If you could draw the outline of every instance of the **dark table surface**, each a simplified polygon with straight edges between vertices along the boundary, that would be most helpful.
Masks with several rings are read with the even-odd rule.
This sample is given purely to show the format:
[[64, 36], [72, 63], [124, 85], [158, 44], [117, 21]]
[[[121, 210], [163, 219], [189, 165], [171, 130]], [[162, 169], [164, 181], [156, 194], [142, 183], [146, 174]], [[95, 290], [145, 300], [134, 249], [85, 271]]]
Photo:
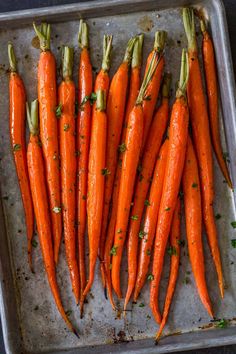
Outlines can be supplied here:
[[[32, 8], [56, 5], [73, 3], [80, 2], [77, 0], [5, 0], [7, 1], [1, 0], [0, 3], [0, 12], [2, 12]], [[223, 0], [225, 5], [228, 23], [229, 32], [231, 44], [232, 55], [234, 66], [234, 71], [236, 75], [236, 46], [233, 45], [236, 38], [236, 0]], [[236, 345], [231, 346], [227, 346], [215, 348], [206, 349], [190, 351], [184, 352], [187, 354], [236, 354]], [[5, 354], [1, 328], [0, 329], [0, 354]], [[86, 0], [79, 0], [84, 1]]]

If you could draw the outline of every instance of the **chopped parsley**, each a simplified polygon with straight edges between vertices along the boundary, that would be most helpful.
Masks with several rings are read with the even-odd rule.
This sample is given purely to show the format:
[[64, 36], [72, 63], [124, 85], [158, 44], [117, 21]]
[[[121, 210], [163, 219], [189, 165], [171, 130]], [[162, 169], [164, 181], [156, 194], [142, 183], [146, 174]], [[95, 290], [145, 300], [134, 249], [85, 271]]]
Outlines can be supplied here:
[[32, 240], [31, 243], [34, 248], [36, 248], [38, 244], [36, 240]]
[[148, 199], [146, 199], [144, 203], [145, 206], [150, 206], [151, 205]]
[[21, 145], [19, 144], [14, 144], [13, 149], [14, 152], [21, 150]]
[[174, 246], [170, 246], [167, 251], [167, 252], [170, 256], [175, 255], [177, 255], [177, 251], [175, 247]]
[[70, 127], [70, 125], [68, 124], [64, 124], [64, 128], [63, 129], [64, 131], [68, 131]]
[[61, 212], [61, 207], [57, 207], [57, 206], [53, 208], [52, 211], [57, 214]]
[[119, 145], [118, 150], [120, 153], [124, 153], [127, 149], [126, 144], [125, 143], [121, 143], [123, 144]]
[[101, 170], [102, 175], [105, 176], [109, 175], [112, 173], [106, 168], [105, 168]]
[[190, 281], [189, 277], [185, 277], [183, 281], [183, 285], [184, 284], [186, 285], [190, 283]]
[[154, 280], [154, 275], [153, 274], [149, 274], [147, 278], [147, 280], [152, 281]]
[[197, 188], [198, 186], [198, 184], [194, 182], [192, 185], [192, 188]]
[[151, 254], [151, 250], [149, 249], [146, 251], [146, 255], [150, 256]]
[[216, 220], [219, 220], [221, 217], [221, 213], [220, 215], [219, 213], [215, 215]]
[[185, 240], [178, 240], [177, 242], [180, 246], [184, 247], [185, 245]]
[[122, 233], [122, 229], [120, 227], [117, 231], [118, 234]]
[[60, 104], [55, 108], [55, 113], [57, 118], [60, 118], [62, 113], [62, 103], [58, 103]]
[[225, 319], [220, 319], [218, 322], [217, 320], [216, 327], [221, 328], [226, 328], [228, 325], [228, 321]]
[[166, 211], [170, 211], [172, 209], [170, 207], [166, 207], [165, 210]]
[[144, 237], [147, 233], [142, 230], [139, 232], [139, 238], [141, 239], [145, 238]]
[[113, 246], [111, 249], [110, 254], [114, 256], [115, 255], [117, 255], [117, 250], [118, 246]]
[[236, 239], [232, 239], [231, 242], [231, 246], [234, 248], [236, 248]]
[[70, 316], [72, 314], [72, 310], [67, 310], [66, 313], [67, 316]]
[[144, 303], [140, 303], [139, 306], [140, 307], [142, 308], [146, 306], [145, 305]]
[[236, 221], [232, 221], [231, 224], [231, 225], [235, 230], [236, 226]]
[[133, 220], [138, 220], [138, 215], [132, 215], [131, 218]]

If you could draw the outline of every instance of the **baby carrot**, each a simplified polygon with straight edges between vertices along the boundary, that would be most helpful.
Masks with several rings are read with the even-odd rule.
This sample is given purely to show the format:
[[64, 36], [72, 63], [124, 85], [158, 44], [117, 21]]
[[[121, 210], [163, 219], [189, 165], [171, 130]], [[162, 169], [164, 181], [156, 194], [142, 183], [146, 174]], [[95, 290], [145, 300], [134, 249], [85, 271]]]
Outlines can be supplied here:
[[166, 295], [164, 307], [162, 320], [158, 331], [156, 337], [156, 342], [158, 341], [166, 324], [171, 304], [175, 289], [178, 276], [180, 256], [180, 244], [181, 222], [181, 206], [180, 201], [178, 198], [174, 213], [171, 227], [170, 236], [170, 253], [171, 257], [170, 270], [168, 285]]
[[145, 70], [146, 72], [150, 62], [153, 54], [155, 51], [158, 55], [158, 58], [160, 58], [160, 62], [147, 89], [145, 98], [143, 102], [144, 124], [144, 129], [143, 136], [142, 149], [144, 148], [151, 123], [153, 117], [153, 113], [155, 108], [157, 99], [159, 92], [164, 66], [164, 59], [163, 52], [165, 45], [167, 34], [165, 31], [157, 31], [155, 34], [155, 38], [153, 50], [151, 52], [148, 57]]
[[212, 142], [215, 153], [221, 170], [224, 177], [228, 184], [231, 189], [233, 188], [228, 169], [226, 162], [224, 158], [220, 140], [219, 117], [219, 103], [218, 94], [217, 73], [216, 69], [214, 48], [212, 40], [206, 28], [205, 24], [203, 20], [201, 20], [201, 28], [203, 36], [202, 46], [202, 50], [206, 84], [208, 100], [208, 106], [210, 122]]
[[213, 203], [214, 199], [213, 160], [211, 145], [209, 123], [207, 110], [202, 81], [198, 56], [196, 38], [193, 10], [185, 8], [183, 11], [183, 20], [188, 42], [189, 68], [188, 99], [190, 112], [191, 122], [193, 130], [193, 136], [199, 167], [202, 197], [203, 214], [203, 218], [205, 225], [208, 238], [209, 244], [218, 276], [218, 280], [221, 296], [224, 297], [224, 290], [223, 277], [220, 253], [217, 237], [217, 232], [214, 217]]
[[165, 74], [162, 93], [162, 101], [161, 105], [157, 111], [151, 124], [146, 144], [144, 148], [143, 155], [140, 166], [141, 166], [141, 170], [135, 186], [133, 201], [132, 214], [137, 215], [137, 220], [131, 220], [129, 226], [127, 247], [128, 261], [128, 286], [124, 306], [124, 310], [125, 310], [135, 285], [137, 270], [138, 236], [140, 229], [143, 211], [145, 206], [148, 202], [148, 200], [145, 201], [148, 191], [156, 160], [167, 125], [169, 116], [169, 98], [168, 100], [171, 79], [170, 74]]
[[78, 304], [80, 292], [79, 283], [79, 275], [76, 254], [75, 216], [76, 193], [75, 189], [76, 177], [75, 135], [75, 85], [72, 79], [73, 63], [73, 49], [66, 46], [63, 48], [62, 69], [62, 76], [63, 80], [59, 86], [58, 95], [62, 108], [62, 112], [59, 121], [59, 134], [60, 150], [61, 172], [61, 187], [62, 193], [61, 197], [63, 208], [62, 206], [64, 230], [65, 248], [68, 267], [69, 268], [72, 287], [76, 302]]
[[204, 257], [202, 239], [202, 220], [201, 197], [199, 177], [197, 161], [191, 138], [188, 137], [187, 149], [182, 181], [183, 181], [183, 186], [185, 210], [186, 228], [190, 261], [192, 266], [193, 273], [200, 298], [203, 304], [211, 317], [213, 317], [212, 307], [207, 288], [205, 276], [205, 272]]
[[152, 181], [148, 200], [149, 202], [146, 211], [144, 219], [143, 228], [139, 233], [139, 237], [141, 241], [139, 253], [137, 274], [134, 293], [134, 301], [136, 302], [140, 292], [145, 283], [147, 276], [149, 266], [150, 262], [151, 251], [153, 246], [153, 243], [158, 215], [162, 192], [164, 176], [165, 172], [166, 161], [168, 150], [170, 140], [166, 139], [161, 148], [157, 159]]
[[60, 297], [58, 285], [57, 286], [56, 273], [53, 252], [52, 238], [50, 220], [50, 212], [46, 187], [46, 181], [44, 171], [44, 166], [41, 145], [38, 134], [39, 134], [38, 123], [38, 101], [36, 100], [31, 103], [31, 108], [27, 107], [27, 115], [30, 132], [30, 138], [27, 151], [27, 159], [30, 183], [35, 214], [38, 233], [45, 269], [50, 287], [57, 307], [62, 317], [71, 331], [78, 336], [78, 335], [67, 316], [64, 310]]
[[[138, 165], [139, 158], [141, 147], [143, 131], [143, 107], [142, 109], [143, 100], [145, 96], [147, 87], [160, 61], [160, 57], [157, 52], [154, 52], [148, 69], [146, 73], [135, 104], [129, 116], [127, 127], [125, 142], [126, 149], [124, 152], [119, 190], [116, 225], [115, 229], [114, 244], [111, 251], [113, 256], [112, 259], [112, 267], [111, 271], [112, 275], [112, 285], [118, 297], [121, 297], [120, 280], [120, 267], [128, 223], [130, 208], [134, 186], [136, 172]], [[136, 215], [132, 215], [131, 218], [136, 219]]]
[[51, 214], [54, 246], [54, 259], [57, 264], [58, 259], [62, 230], [61, 210], [60, 191], [59, 157], [58, 127], [57, 116], [59, 117], [61, 113], [60, 105], [56, 108], [57, 102], [56, 69], [56, 64], [54, 55], [50, 50], [50, 26], [43, 22], [40, 30], [33, 24], [36, 33], [39, 39], [41, 51], [38, 66], [38, 90], [39, 108], [40, 130], [40, 137], [42, 144], [46, 175], [47, 185], [49, 193], [49, 198]]
[[84, 299], [83, 292], [85, 288], [86, 284], [85, 249], [85, 241], [86, 219], [87, 197], [88, 162], [91, 126], [91, 114], [92, 110], [91, 103], [89, 99], [91, 97], [93, 80], [92, 75], [92, 68], [89, 51], [89, 44], [88, 25], [82, 19], [80, 23], [78, 39], [81, 50], [78, 74], [78, 102], [79, 106], [77, 124], [77, 145], [78, 155], [77, 159], [78, 163], [77, 188], [78, 212], [78, 244], [79, 262], [80, 284], [81, 293], [80, 298], [80, 313], [82, 318]]
[[92, 118], [91, 138], [89, 154], [88, 177], [88, 191], [87, 204], [88, 226], [89, 248], [89, 277], [88, 282], [83, 293], [85, 297], [92, 285], [94, 277], [96, 261], [97, 260], [102, 222], [102, 208], [104, 200], [104, 194], [105, 178], [108, 172], [106, 165], [106, 148], [107, 128], [106, 101], [107, 94], [109, 87], [109, 77], [108, 72], [110, 68], [110, 57], [112, 46], [112, 36], [104, 36], [103, 58], [102, 67], [95, 81], [95, 87], [97, 98], [96, 102], [93, 107]]
[[106, 165], [106, 167], [109, 172], [105, 180], [104, 202], [101, 233], [99, 251], [99, 258], [101, 262], [101, 270], [103, 286], [105, 285], [105, 275], [103, 272], [103, 268], [105, 239], [109, 211], [116, 168], [118, 155], [117, 152], [122, 128], [125, 109], [126, 98], [126, 94], [128, 86], [128, 80], [129, 68], [132, 56], [133, 47], [137, 38], [135, 37], [129, 40], [125, 53], [123, 61], [112, 79], [109, 91], [107, 105], [107, 114], [108, 118], [107, 133]]
[[25, 120], [26, 116], [25, 112], [26, 96], [24, 84], [20, 76], [17, 72], [16, 60], [13, 47], [10, 42], [8, 45], [8, 52], [10, 67], [9, 94], [9, 119], [11, 144], [19, 183], [22, 199], [24, 209], [27, 232], [27, 240], [28, 260], [31, 271], [33, 271], [32, 264], [32, 244], [31, 244], [33, 235], [34, 221], [33, 207], [27, 165], [27, 161], [25, 139]]
[[114, 238], [115, 227], [118, 201], [120, 180], [121, 174], [121, 168], [125, 143], [124, 144], [129, 115], [135, 104], [138, 94], [140, 87], [140, 81], [141, 63], [143, 39], [143, 35], [142, 34], [138, 36], [138, 40], [135, 42], [132, 56], [131, 67], [131, 72], [129, 92], [126, 109], [125, 117], [125, 121], [123, 125], [122, 133], [121, 142], [119, 149], [119, 158], [117, 166], [116, 171], [115, 179], [113, 187], [112, 203], [111, 216], [108, 225], [105, 245], [104, 256], [104, 272], [106, 276], [106, 286], [111, 304], [114, 310], [115, 306], [112, 294], [111, 273], [111, 250]]
[[155, 241], [152, 274], [154, 279], [151, 281], [150, 300], [150, 305], [154, 316], [158, 324], [161, 320], [161, 317], [158, 306], [158, 299], [159, 287], [163, 265], [165, 252], [172, 221], [174, 210], [177, 200], [184, 164], [187, 140], [189, 116], [187, 101], [185, 94], [188, 80], [188, 62], [187, 53], [183, 50], [179, 85], [176, 94], [176, 100], [173, 106], [171, 115], [169, 133], [169, 145], [162, 194], [158, 217]]

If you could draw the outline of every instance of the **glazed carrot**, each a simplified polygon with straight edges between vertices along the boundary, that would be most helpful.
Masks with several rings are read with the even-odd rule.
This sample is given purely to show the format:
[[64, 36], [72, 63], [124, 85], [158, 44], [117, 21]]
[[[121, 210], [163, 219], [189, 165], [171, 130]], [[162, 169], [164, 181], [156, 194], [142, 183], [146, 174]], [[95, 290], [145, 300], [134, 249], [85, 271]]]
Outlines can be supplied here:
[[92, 92], [92, 68], [89, 51], [89, 45], [88, 26], [82, 19], [80, 23], [78, 39], [81, 50], [78, 77], [78, 101], [79, 107], [77, 123], [77, 142], [78, 156], [77, 160], [78, 164], [77, 189], [78, 211], [78, 242], [80, 283], [81, 294], [80, 297], [80, 313], [82, 318], [83, 310], [84, 298], [83, 294], [86, 284], [85, 250], [85, 241], [86, 219], [87, 197], [88, 162], [91, 125], [91, 104], [89, 100]]
[[209, 244], [215, 265], [218, 277], [218, 281], [221, 295], [223, 298], [224, 292], [223, 275], [222, 270], [220, 252], [218, 244], [216, 227], [214, 217], [213, 203], [214, 199], [213, 170], [213, 158], [212, 154], [208, 115], [202, 82], [199, 62], [197, 48], [193, 10], [185, 8], [183, 11], [183, 17], [184, 25], [188, 41], [189, 69], [188, 99], [189, 105], [191, 122], [193, 130], [193, 136], [199, 167], [201, 187], [203, 212], [203, 218], [205, 225], [208, 238]]
[[118, 201], [120, 180], [121, 174], [121, 168], [123, 156], [123, 149], [127, 127], [129, 115], [135, 104], [138, 94], [140, 87], [140, 79], [142, 51], [143, 39], [143, 35], [141, 34], [136, 42], [135, 42], [132, 56], [130, 82], [129, 93], [126, 107], [125, 120], [123, 125], [118, 164], [116, 170], [115, 179], [113, 187], [112, 204], [111, 215], [107, 230], [105, 246], [104, 255], [104, 272], [106, 276], [106, 285], [108, 292], [109, 298], [113, 308], [115, 310], [115, 306], [112, 294], [111, 273], [111, 268], [110, 270], [111, 262], [111, 250], [113, 243], [115, 228]]
[[72, 79], [73, 63], [73, 49], [66, 46], [63, 48], [62, 71], [62, 81], [59, 86], [58, 93], [59, 101], [62, 107], [62, 112], [59, 121], [59, 134], [60, 150], [61, 172], [61, 193], [63, 220], [66, 257], [71, 279], [72, 287], [76, 302], [77, 304], [79, 301], [80, 290], [79, 279], [79, 275], [76, 254], [75, 216], [76, 192], [75, 188], [76, 180], [76, 167], [75, 144], [75, 85]]
[[169, 143], [168, 139], [166, 139], [161, 148], [156, 163], [155, 170], [153, 175], [153, 179], [151, 184], [149, 198], [148, 197], [149, 204], [146, 209], [143, 226], [143, 230], [139, 231], [139, 237], [141, 241], [139, 253], [138, 266], [134, 294], [134, 301], [136, 302], [140, 292], [145, 283], [147, 276], [149, 266], [150, 262], [150, 257], [154, 239], [159, 207], [160, 205], [165, 169]]
[[156, 341], [158, 341], [166, 324], [171, 304], [175, 289], [178, 276], [180, 256], [180, 244], [181, 222], [181, 206], [180, 201], [178, 198], [174, 213], [171, 227], [170, 236], [170, 253], [171, 257], [170, 270], [168, 285], [166, 295], [162, 319], [159, 330], [156, 336]]
[[205, 24], [203, 20], [201, 20], [201, 29], [203, 34], [202, 49], [204, 67], [206, 83], [207, 92], [208, 100], [208, 107], [210, 123], [212, 143], [220, 168], [224, 177], [228, 184], [231, 189], [233, 188], [228, 169], [224, 158], [220, 140], [219, 117], [219, 104], [218, 93], [217, 74], [215, 60], [214, 48], [212, 40], [206, 28]]
[[[148, 69], [146, 73], [135, 104], [129, 116], [125, 141], [125, 148], [122, 164], [121, 178], [120, 180], [118, 204], [115, 230], [114, 243], [111, 252], [113, 256], [112, 259], [112, 267], [111, 271], [113, 288], [119, 298], [121, 297], [120, 280], [120, 268], [123, 250], [129, 218], [130, 207], [131, 203], [135, 180], [136, 170], [137, 170], [142, 141], [143, 127], [143, 110], [142, 105], [144, 96], [145, 96], [147, 87], [159, 63], [160, 59], [157, 52], [154, 52]], [[135, 219], [136, 215], [132, 215], [131, 218]]]
[[10, 134], [11, 144], [21, 193], [25, 216], [27, 232], [27, 242], [28, 260], [31, 271], [33, 271], [32, 264], [32, 242], [34, 223], [33, 207], [28, 173], [27, 166], [27, 161], [25, 139], [25, 122], [26, 116], [25, 112], [26, 96], [24, 84], [20, 76], [17, 72], [16, 60], [12, 44], [8, 43], [8, 52], [10, 67], [9, 94], [9, 116]]
[[144, 148], [151, 123], [153, 117], [153, 113], [155, 108], [157, 99], [159, 92], [164, 66], [164, 56], [162, 55], [165, 45], [167, 34], [165, 31], [157, 31], [155, 34], [155, 38], [153, 50], [151, 52], [148, 57], [145, 71], [147, 71], [150, 61], [154, 52], [158, 53], [158, 57], [160, 57], [160, 62], [152, 79], [147, 89], [146, 98], [143, 103], [144, 121], [144, 127], [143, 138], [142, 149]]
[[46, 187], [46, 181], [44, 171], [43, 155], [42, 154], [41, 143], [38, 134], [39, 134], [38, 123], [38, 101], [36, 100], [31, 103], [31, 108], [27, 107], [27, 115], [30, 132], [30, 138], [27, 153], [27, 159], [30, 183], [35, 214], [38, 233], [44, 264], [52, 294], [58, 309], [62, 317], [71, 331], [78, 335], [72, 325], [65, 312], [60, 298], [59, 289], [57, 283], [55, 265], [53, 255], [53, 249], [51, 228], [50, 221], [50, 212]]
[[154, 248], [153, 266], [152, 270], [153, 280], [151, 281], [150, 298], [150, 306], [155, 319], [158, 323], [161, 322], [161, 317], [158, 305], [158, 299], [159, 287], [163, 265], [165, 252], [172, 221], [174, 210], [177, 200], [184, 164], [187, 140], [189, 116], [187, 101], [185, 94], [188, 77], [188, 62], [187, 53], [183, 50], [182, 55], [180, 79], [178, 88], [176, 94], [176, 100], [173, 106], [171, 115], [169, 133], [169, 145], [162, 194], [158, 217]]
[[105, 35], [103, 43], [103, 56], [102, 67], [95, 81], [95, 92], [98, 96], [96, 102], [93, 107], [92, 118], [91, 138], [89, 154], [88, 177], [88, 191], [87, 204], [88, 226], [89, 248], [89, 277], [88, 282], [82, 296], [86, 296], [92, 285], [94, 277], [96, 261], [98, 254], [102, 221], [102, 209], [104, 198], [105, 177], [109, 172], [106, 167], [106, 149], [107, 127], [107, 116], [105, 112], [106, 108], [106, 100], [109, 87], [109, 77], [108, 73], [110, 68], [110, 58], [112, 46], [112, 36]]
[[40, 130], [40, 137], [42, 144], [45, 167], [47, 186], [49, 194], [49, 198], [51, 214], [54, 248], [54, 259], [57, 264], [58, 259], [62, 230], [60, 191], [59, 158], [59, 148], [56, 109], [59, 116], [60, 114], [60, 106], [57, 108], [56, 65], [55, 58], [50, 49], [50, 25], [43, 23], [40, 30], [33, 24], [36, 33], [40, 41], [40, 45], [41, 51], [38, 66], [38, 90], [39, 108]]
[[107, 123], [107, 117], [105, 111], [106, 107], [105, 102], [105, 91], [99, 90], [96, 93], [97, 97], [96, 104], [96, 108], [93, 113], [92, 121], [91, 138], [89, 156], [88, 181], [88, 197], [87, 204], [88, 226], [89, 248], [89, 279], [83, 294], [85, 297], [91, 287], [93, 282], [96, 262], [98, 251], [101, 228], [102, 220], [102, 208], [104, 197], [104, 193], [105, 177], [107, 172], [106, 165], [106, 145]]
[[137, 220], [131, 220], [129, 226], [127, 247], [128, 267], [128, 286], [124, 306], [124, 310], [125, 310], [130, 298], [135, 285], [137, 270], [137, 259], [139, 234], [143, 211], [145, 206], [148, 202], [148, 200], [145, 201], [149, 188], [156, 160], [167, 125], [169, 116], [169, 104], [168, 99], [171, 79], [169, 74], [166, 74], [164, 80], [162, 95], [162, 104], [155, 115], [150, 128], [146, 144], [144, 148], [143, 156], [141, 162], [141, 171], [135, 185], [133, 201], [132, 214], [137, 216]]
[[182, 181], [183, 181], [183, 186], [185, 210], [186, 230], [190, 260], [192, 267], [193, 273], [200, 298], [203, 304], [211, 317], [213, 317], [212, 307], [207, 288], [205, 276], [205, 272], [204, 257], [202, 239], [202, 220], [201, 197], [199, 177], [197, 161], [191, 138], [188, 137], [187, 149]]
[[117, 152], [122, 128], [125, 109], [126, 95], [128, 84], [129, 68], [132, 56], [133, 47], [137, 37], [129, 39], [123, 61], [116, 72], [112, 79], [109, 91], [107, 105], [107, 114], [108, 118], [107, 133], [106, 165], [109, 172], [106, 178], [105, 182], [104, 201], [102, 223], [99, 250], [99, 258], [101, 262], [101, 270], [103, 287], [105, 284], [105, 274], [103, 273], [104, 267], [102, 266], [104, 259], [104, 254], [105, 238], [109, 211], [116, 168], [118, 155]]

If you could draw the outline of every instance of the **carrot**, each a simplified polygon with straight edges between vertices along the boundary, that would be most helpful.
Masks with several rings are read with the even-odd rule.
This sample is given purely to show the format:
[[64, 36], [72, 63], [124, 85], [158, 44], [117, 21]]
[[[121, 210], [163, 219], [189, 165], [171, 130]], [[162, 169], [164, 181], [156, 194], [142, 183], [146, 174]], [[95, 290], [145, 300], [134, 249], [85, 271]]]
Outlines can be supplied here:
[[40, 45], [41, 51], [38, 66], [38, 90], [39, 108], [40, 130], [40, 138], [42, 143], [43, 153], [45, 164], [47, 186], [49, 195], [50, 208], [51, 212], [52, 226], [54, 246], [54, 257], [56, 264], [58, 261], [59, 251], [62, 232], [61, 207], [60, 194], [59, 154], [59, 149], [57, 119], [56, 114], [60, 117], [60, 105], [56, 108], [57, 102], [56, 69], [55, 57], [50, 50], [50, 26], [43, 22], [40, 30], [33, 24], [36, 33], [40, 41]]
[[166, 324], [171, 304], [175, 289], [178, 276], [180, 256], [180, 244], [181, 222], [181, 206], [179, 198], [178, 198], [176, 206], [174, 212], [171, 228], [170, 237], [170, 253], [171, 257], [170, 270], [168, 285], [167, 290], [164, 307], [162, 320], [160, 326], [159, 330], [156, 336], [156, 342], [158, 341]]
[[128, 82], [129, 68], [132, 56], [133, 47], [138, 37], [134, 37], [129, 40], [123, 61], [112, 79], [109, 91], [107, 105], [107, 114], [108, 118], [107, 135], [106, 165], [109, 172], [106, 178], [105, 183], [104, 201], [101, 233], [99, 251], [99, 258], [101, 262], [101, 270], [103, 287], [105, 284], [105, 280], [104, 267], [102, 266], [104, 259], [104, 254], [105, 238], [112, 192], [118, 155], [117, 151], [120, 139], [125, 109], [127, 86], [128, 88]]
[[88, 26], [83, 20], [80, 20], [79, 34], [78, 39], [81, 50], [78, 77], [78, 101], [79, 107], [77, 123], [77, 139], [78, 159], [77, 157], [78, 164], [77, 187], [78, 213], [78, 242], [79, 262], [80, 284], [81, 291], [80, 298], [80, 313], [82, 318], [84, 299], [83, 292], [85, 288], [86, 284], [85, 249], [86, 212], [87, 204], [87, 190], [88, 168], [89, 146], [90, 142], [91, 122], [91, 104], [89, 99], [92, 93], [92, 67], [90, 59], [89, 48], [88, 50], [89, 45]]
[[223, 299], [224, 293], [223, 276], [221, 262], [220, 252], [218, 244], [216, 227], [214, 217], [213, 203], [214, 199], [213, 170], [213, 160], [210, 137], [209, 123], [206, 104], [202, 82], [199, 61], [198, 57], [194, 19], [194, 15], [193, 10], [185, 8], [183, 11], [183, 20], [188, 42], [189, 68], [188, 98], [191, 122], [193, 130], [193, 138], [199, 166], [201, 187], [203, 212], [203, 218], [205, 225], [208, 238], [209, 244], [217, 272], [220, 292]]
[[[147, 87], [160, 61], [160, 56], [158, 59], [158, 53], [154, 52], [150, 65], [146, 73], [135, 104], [129, 116], [125, 141], [126, 150], [124, 152], [119, 190], [116, 224], [115, 229], [114, 243], [111, 252], [113, 256], [112, 259], [112, 267], [111, 271], [113, 288], [119, 298], [121, 297], [120, 280], [120, 268], [123, 250], [129, 218], [129, 214], [135, 180], [135, 177], [138, 164], [141, 147], [143, 130], [143, 110], [142, 105], [144, 96], [145, 96]], [[132, 215], [131, 218], [136, 219], [136, 215]]]
[[164, 80], [162, 96], [162, 104], [155, 115], [150, 128], [141, 163], [141, 171], [137, 180], [134, 193], [133, 201], [132, 214], [137, 216], [137, 220], [131, 220], [129, 225], [127, 249], [128, 259], [128, 286], [124, 306], [124, 311], [126, 308], [135, 285], [137, 270], [138, 236], [140, 229], [143, 211], [145, 206], [148, 202], [146, 199], [157, 156], [161, 145], [162, 139], [166, 129], [168, 121], [169, 109], [168, 94], [169, 96], [170, 83], [171, 79], [169, 74], [166, 74]]
[[104, 198], [105, 177], [109, 172], [106, 167], [106, 148], [107, 128], [106, 101], [109, 88], [109, 77], [108, 73], [110, 68], [110, 58], [112, 46], [112, 36], [105, 35], [103, 43], [103, 56], [102, 67], [95, 81], [95, 87], [97, 98], [96, 102], [93, 107], [92, 118], [91, 138], [89, 154], [88, 177], [88, 197], [87, 204], [88, 226], [89, 248], [89, 278], [83, 293], [85, 297], [92, 285], [94, 278], [95, 269], [99, 246], [102, 223], [102, 209]]
[[164, 31], [157, 31], [155, 34], [155, 38], [153, 50], [151, 52], [148, 57], [145, 71], [147, 71], [150, 61], [154, 52], [156, 52], [160, 58], [160, 62], [155, 72], [147, 90], [145, 98], [143, 103], [144, 121], [144, 130], [143, 135], [142, 150], [146, 143], [147, 137], [153, 116], [153, 114], [156, 104], [157, 99], [159, 92], [164, 66], [164, 57], [162, 54], [165, 46], [165, 42], [168, 34]]
[[132, 56], [131, 67], [131, 71], [129, 93], [126, 107], [125, 120], [122, 131], [121, 143], [119, 149], [119, 157], [118, 164], [116, 170], [115, 180], [113, 186], [112, 206], [111, 211], [111, 215], [110, 220], [108, 224], [105, 244], [104, 255], [104, 272], [106, 276], [106, 286], [112, 307], [115, 309], [115, 306], [112, 294], [111, 273], [111, 250], [113, 242], [114, 236], [118, 201], [120, 180], [121, 174], [121, 168], [123, 156], [123, 150], [127, 126], [129, 115], [133, 108], [138, 95], [138, 92], [140, 88], [141, 59], [142, 55], [143, 36], [142, 34], [138, 36], [138, 40], [135, 42]]
[[169, 143], [168, 139], [166, 139], [161, 148], [156, 163], [155, 170], [153, 175], [153, 179], [151, 184], [149, 198], [149, 205], [147, 206], [145, 215], [144, 219], [143, 228], [139, 233], [139, 238], [141, 239], [141, 243], [139, 253], [138, 265], [137, 274], [134, 293], [134, 301], [136, 302], [140, 292], [145, 283], [148, 271], [150, 261], [150, 257], [154, 239], [159, 207], [160, 205], [162, 190], [165, 171], [166, 161], [168, 151]]
[[202, 46], [202, 50], [206, 84], [208, 100], [208, 109], [210, 121], [211, 135], [213, 147], [221, 170], [224, 177], [228, 184], [231, 189], [233, 188], [228, 169], [226, 162], [224, 158], [220, 140], [219, 117], [219, 111], [218, 113], [219, 106], [218, 91], [217, 76], [215, 60], [214, 48], [212, 40], [206, 28], [205, 24], [203, 20], [201, 20], [201, 28], [203, 36]]
[[46, 272], [51, 291], [58, 309], [62, 317], [71, 331], [78, 336], [78, 335], [67, 316], [65, 312], [60, 298], [59, 289], [57, 283], [55, 266], [53, 254], [53, 249], [51, 228], [50, 221], [50, 212], [46, 187], [46, 181], [44, 171], [43, 155], [42, 154], [41, 143], [38, 134], [39, 134], [38, 123], [38, 101], [36, 100], [32, 102], [31, 107], [27, 106], [27, 115], [30, 132], [30, 138], [27, 153], [27, 159], [30, 183], [32, 195], [34, 209], [39, 239]]
[[78, 303], [80, 294], [79, 275], [76, 254], [75, 218], [76, 190], [75, 192], [76, 174], [75, 138], [75, 85], [72, 79], [73, 61], [73, 49], [66, 46], [63, 48], [62, 71], [62, 81], [59, 86], [58, 93], [59, 101], [62, 107], [62, 111], [59, 122], [59, 135], [60, 149], [61, 171], [61, 194], [64, 230], [65, 248], [68, 267], [69, 268], [72, 287], [76, 302]]
[[201, 197], [199, 177], [197, 161], [191, 138], [188, 137], [187, 149], [182, 181], [183, 181], [183, 186], [185, 210], [186, 230], [190, 260], [192, 267], [193, 273], [200, 298], [203, 304], [211, 317], [213, 317], [212, 307], [207, 288], [205, 276], [205, 272], [204, 257], [202, 239], [202, 220]]
[[25, 119], [26, 117], [25, 112], [26, 96], [24, 84], [17, 70], [16, 60], [13, 47], [11, 43], [8, 44], [8, 52], [10, 67], [9, 94], [9, 114], [10, 136], [12, 149], [19, 183], [24, 210], [27, 232], [27, 240], [28, 262], [31, 270], [33, 273], [32, 260], [32, 244], [31, 244], [33, 235], [34, 223], [33, 207], [28, 173], [27, 166], [27, 161], [25, 139]]
[[158, 306], [158, 299], [159, 287], [163, 266], [166, 247], [171, 226], [174, 210], [177, 200], [184, 164], [188, 129], [189, 117], [187, 101], [185, 94], [188, 77], [188, 65], [187, 54], [185, 50], [183, 50], [179, 85], [176, 94], [176, 100], [173, 106], [171, 115], [169, 133], [169, 147], [167, 157], [166, 167], [163, 185], [163, 189], [159, 211], [157, 225], [154, 248], [153, 266], [152, 270], [153, 280], [151, 281], [150, 298], [150, 306], [155, 318], [158, 323], [161, 321], [161, 317]]

